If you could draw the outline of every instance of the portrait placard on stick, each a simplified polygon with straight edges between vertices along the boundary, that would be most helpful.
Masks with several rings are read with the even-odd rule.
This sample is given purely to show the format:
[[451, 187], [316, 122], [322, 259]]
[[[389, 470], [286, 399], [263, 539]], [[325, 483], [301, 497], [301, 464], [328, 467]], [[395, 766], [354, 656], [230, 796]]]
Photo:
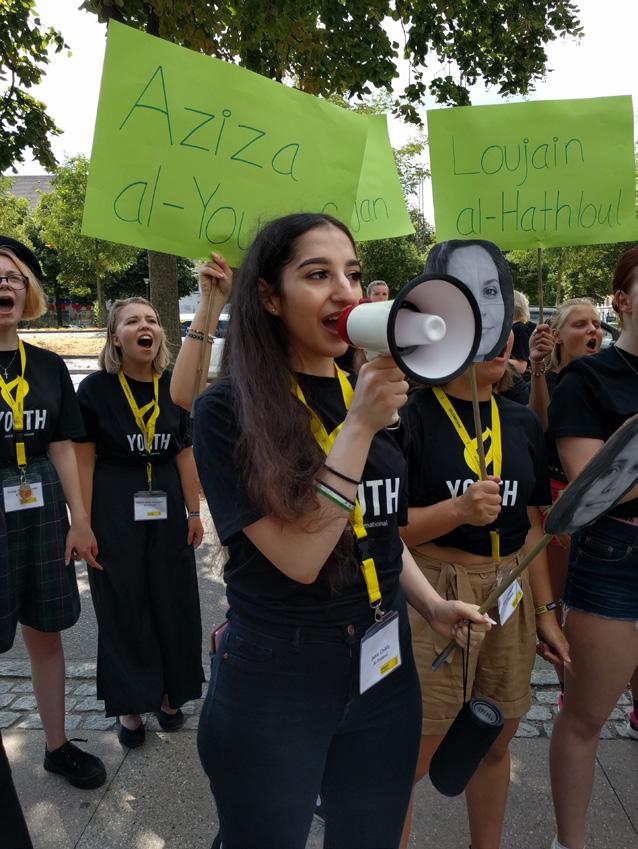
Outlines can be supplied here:
[[502, 250], [616, 242], [635, 239], [638, 235], [635, 207], [635, 171], [632, 98], [628, 96], [515, 103], [490, 106], [459, 107], [427, 111], [437, 240], [458, 239], [485, 239], [495, 242]]

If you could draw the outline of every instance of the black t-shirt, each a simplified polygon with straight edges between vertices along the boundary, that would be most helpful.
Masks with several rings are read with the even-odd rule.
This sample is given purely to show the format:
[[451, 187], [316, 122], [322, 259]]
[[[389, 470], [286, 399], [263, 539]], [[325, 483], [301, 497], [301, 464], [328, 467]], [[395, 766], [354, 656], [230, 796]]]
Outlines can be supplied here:
[[[550, 504], [550, 497], [544, 436], [540, 423], [529, 408], [495, 395], [500, 417], [502, 445], [501, 495], [502, 505], [498, 520], [491, 526], [462, 525], [432, 541], [437, 545], [455, 548], [479, 555], [491, 555], [490, 530], [498, 529], [500, 536], [500, 552], [503, 557], [520, 549], [530, 526], [527, 511], [528, 506]], [[401, 411], [402, 437], [409, 470], [409, 503], [411, 507], [428, 506], [463, 494], [464, 490], [479, 478], [464, 461], [464, 446], [452, 423], [431, 390], [425, 389], [413, 393]], [[471, 437], [475, 434], [471, 402], [448, 396]], [[491, 424], [491, 401], [486, 401], [479, 404], [484, 429]], [[490, 441], [486, 445], [486, 455], [490, 455]], [[491, 463], [487, 473], [493, 473]]]
[[526, 325], [521, 322], [515, 322], [512, 327], [514, 338], [513, 346], [510, 356], [513, 359], [519, 360], [527, 362], [529, 359], [529, 346], [530, 334]]
[[[97, 460], [101, 462], [130, 465], [146, 465], [147, 459], [144, 438], [137, 425], [117, 376], [103, 370], [89, 376], [82, 381], [78, 389], [78, 397], [87, 435], [75, 441], [95, 443]], [[180, 451], [192, 444], [190, 416], [187, 412], [173, 403], [170, 397], [170, 373], [165, 371], [159, 379], [159, 400], [160, 412], [157, 419], [151, 455], [151, 463], [160, 463], [172, 460]], [[154, 398], [153, 382], [140, 382], [129, 377], [127, 380], [138, 407], [142, 407]]]
[[[23, 436], [27, 457], [47, 454], [49, 443], [76, 438], [83, 434], [84, 429], [73, 385], [64, 361], [56, 354], [24, 342], [26, 361], [25, 378], [28, 384], [28, 390], [24, 402], [24, 427]], [[0, 394], [0, 461], [14, 460], [16, 456], [14, 440], [13, 416], [10, 408]], [[0, 366], [3, 378], [6, 367], [9, 383], [21, 372], [19, 351], [2, 351], [0, 355]]]
[[[229, 548], [224, 573], [229, 604], [236, 611], [261, 618], [295, 624], [342, 624], [367, 622], [371, 615], [366, 588], [358, 563], [354, 560], [346, 581], [336, 590], [330, 583], [325, 565], [313, 584], [306, 585], [287, 577], [254, 546], [242, 529], [262, 518], [262, 511], [247, 497], [242, 472], [235, 459], [235, 448], [239, 433], [232, 402], [232, 388], [227, 379], [211, 387], [196, 400], [194, 422], [194, 450], [199, 475], [221, 542]], [[407, 522], [407, 500], [404, 486], [406, 461], [391, 435], [382, 430], [373, 440], [358, 491], [371, 553], [375, 561], [382, 596], [387, 603], [396, 595], [402, 563], [402, 545], [397, 528]], [[330, 432], [345, 418], [346, 413], [338, 379], [301, 374], [297, 377], [307, 402]]]
[[[577, 358], [560, 371], [549, 409], [549, 435], [556, 440], [562, 437], [576, 437], [606, 440], [629, 418], [638, 412], [638, 375], [632, 369], [638, 370], [638, 357], [622, 350], [622, 355], [612, 346], [596, 354]], [[638, 516], [638, 498], [616, 506], [608, 515], [625, 518]]]
[[529, 383], [512, 368], [512, 386], [508, 389], [499, 393], [503, 397], [520, 404], [527, 406], [529, 402], [530, 390]]

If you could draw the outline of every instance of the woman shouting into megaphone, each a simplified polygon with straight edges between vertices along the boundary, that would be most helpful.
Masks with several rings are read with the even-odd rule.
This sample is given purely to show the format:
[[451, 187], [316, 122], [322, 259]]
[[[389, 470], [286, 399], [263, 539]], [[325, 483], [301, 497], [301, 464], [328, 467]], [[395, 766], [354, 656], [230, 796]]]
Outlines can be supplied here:
[[230, 849], [300, 849], [306, 842], [318, 793], [325, 810], [326, 845], [337, 849], [397, 847], [410, 794], [421, 728], [419, 688], [411, 648], [405, 597], [441, 635], [467, 637], [462, 620], [471, 619], [479, 630], [489, 627], [474, 605], [440, 599], [405, 551], [397, 529], [406, 519], [404, 463], [400, 450], [383, 427], [406, 401], [407, 382], [390, 357], [381, 357], [363, 366], [356, 382], [335, 367], [334, 359], [347, 349], [335, 327], [341, 311], [361, 299], [360, 268], [352, 238], [342, 223], [324, 215], [296, 214], [271, 222], [256, 236], [236, 280], [220, 380], [196, 401], [194, 441], [199, 474], [221, 542], [229, 548], [225, 576], [229, 605], [228, 624], [214, 651], [208, 692], [199, 725], [199, 750], [219, 812], [220, 832], [214, 845]]

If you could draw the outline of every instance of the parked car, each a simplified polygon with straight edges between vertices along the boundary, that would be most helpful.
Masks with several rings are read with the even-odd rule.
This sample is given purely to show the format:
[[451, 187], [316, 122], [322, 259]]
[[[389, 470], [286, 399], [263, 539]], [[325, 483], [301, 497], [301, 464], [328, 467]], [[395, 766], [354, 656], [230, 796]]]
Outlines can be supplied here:
[[184, 338], [191, 324], [194, 317], [194, 313], [185, 313], [180, 315], [180, 327], [181, 337]]

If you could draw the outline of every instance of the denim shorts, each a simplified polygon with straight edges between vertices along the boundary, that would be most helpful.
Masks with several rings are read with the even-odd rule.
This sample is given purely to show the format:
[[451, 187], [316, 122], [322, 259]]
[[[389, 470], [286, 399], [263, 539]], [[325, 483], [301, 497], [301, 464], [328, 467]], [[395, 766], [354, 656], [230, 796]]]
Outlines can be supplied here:
[[612, 619], [638, 621], [638, 527], [603, 516], [595, 522], [572, 536], [567, 580], [562, 601], [567, 607]]

